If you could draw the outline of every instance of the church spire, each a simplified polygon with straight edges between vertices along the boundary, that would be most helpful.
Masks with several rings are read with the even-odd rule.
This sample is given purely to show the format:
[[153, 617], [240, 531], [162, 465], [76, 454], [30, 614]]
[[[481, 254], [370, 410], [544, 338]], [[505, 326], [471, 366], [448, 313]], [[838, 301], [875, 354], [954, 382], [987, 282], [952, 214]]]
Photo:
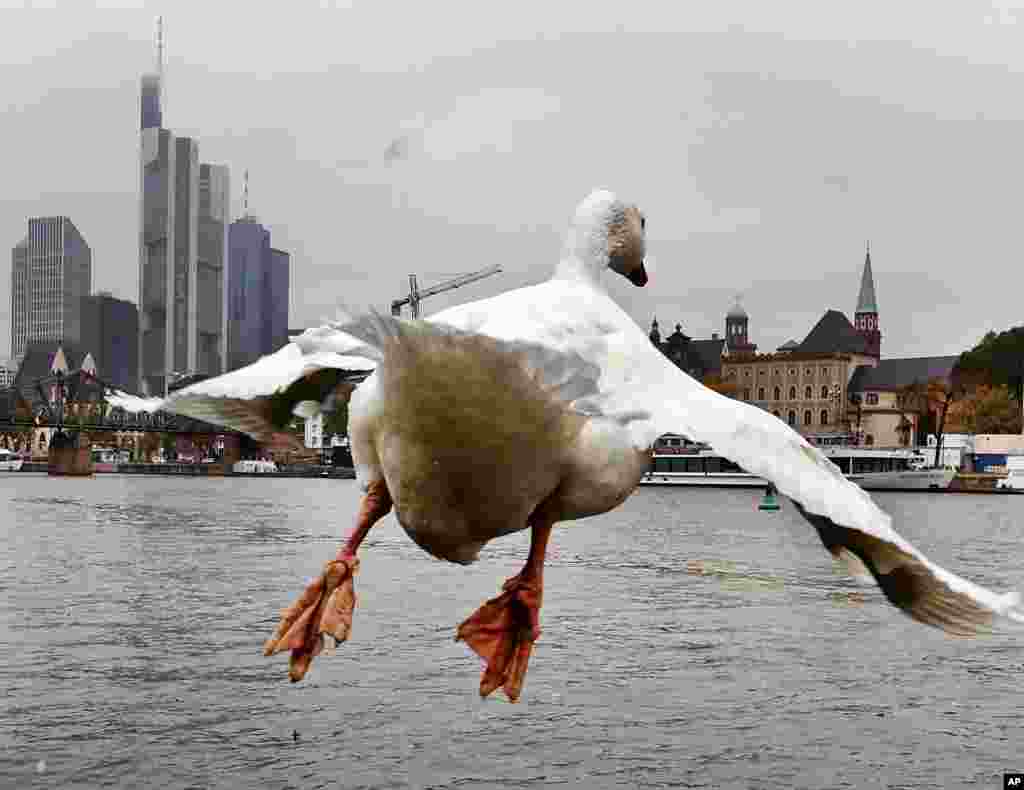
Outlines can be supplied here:
[[855, 314], [854, 324], [859, 333], [863, 336], [867, 344], [867, 353], [877, 358], [880, 357], [880, 350], [881, 334], [879, 326], [878, 311], [870, 253], [870, 242], [868, 242]]
[[858, 314], [863, 313], [872, 313], [877, 314], [878, 310], [875, 291], [870, 253], [870, 243], [868, 241], [865, 261], [862, 276], [859, 295], [855, 312]]

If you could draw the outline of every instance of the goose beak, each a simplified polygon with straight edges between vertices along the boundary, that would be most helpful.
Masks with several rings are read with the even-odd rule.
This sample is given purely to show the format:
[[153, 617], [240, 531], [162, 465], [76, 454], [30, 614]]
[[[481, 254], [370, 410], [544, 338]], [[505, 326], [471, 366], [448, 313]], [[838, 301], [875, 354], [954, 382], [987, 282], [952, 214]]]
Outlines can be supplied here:
[[648, 276], [643, 262], [642, 261], [639, 267], [629, 272], [627, 279], [633, 284], [638, 287], [642, 287], [646, 285], [648, 281]]

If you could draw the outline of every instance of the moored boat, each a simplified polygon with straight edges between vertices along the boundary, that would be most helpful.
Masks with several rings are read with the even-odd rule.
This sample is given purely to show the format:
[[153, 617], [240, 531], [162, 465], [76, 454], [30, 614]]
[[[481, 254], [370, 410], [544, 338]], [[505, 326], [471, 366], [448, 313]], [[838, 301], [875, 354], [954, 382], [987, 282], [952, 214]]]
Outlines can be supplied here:
[[[879, 448], [851, 445], [826, 445], [819, 448], [848, 478], [866, 490], [932, 491], [948, 489], [957, 471], [951, 468], [930, 468], [926, 466], [924, 457], [911, 448]], [[650, 469], [640, 481], [640, 485], [669, 485], [764, 488], [768, 481], [742, 469], [704, 445], [694, 444], [681, 437], [664, 437], [656, 444]]]
[[250, 474], [275, 473], [279, 471], [276, 463], [271, 460], [240, 460], [233, 465], [233, 472], [241, 474]]
[[21, 470], [23, 463], [23, 459], [13, 452], [4, 448], [0, 448], [0, 471], [17, 471]]

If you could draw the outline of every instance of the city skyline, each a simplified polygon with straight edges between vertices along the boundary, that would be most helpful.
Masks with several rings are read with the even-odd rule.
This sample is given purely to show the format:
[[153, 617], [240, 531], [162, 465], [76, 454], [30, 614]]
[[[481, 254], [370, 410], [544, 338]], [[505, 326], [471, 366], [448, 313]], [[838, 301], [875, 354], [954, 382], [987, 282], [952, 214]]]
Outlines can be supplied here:
[[[624, 22], [611, 6], [596, 5], [586, 22], [529, 2], [512, 18], [469, 15], [459, 31], [432, 32], [420, 41], [390, 29], [386, 15], [371, 8], [252, 14], [251, 45], [224, 52], [216, 41], [229, 31], [231, 12], [206, 18], [184, 8], [167, 21], [170, 127], [202, 139], [204, 156], [257, 174], [255, 212], [269, 218], [278, 245], [292, 252], [292, 325], [309, 325], [333, 314], [335, 303], [384, 306], [403, 291], [410, 271], [426, 285], [495, 261], [507, 266], [504, 275], [423, 304], [426, 313], [543, 278], [556, 258], [564, 222], [578, 198], [600, 183], [639, 203], [648, 215], [651, 287], [641, 294], [612, 289], [639, 324], [680, 322], [692, 337], [722, 333], [722, 316], [739, 290], [760, 344], [776, 348], [827, 306], [851, 315], [865, 239], [871, 238], [875, 278], [886, 295], [886, 344], [904, 355], [953, 353], [976, 344], [984, 332], [1020, 322], [1009, 289], [992, 288], [1017, 264], [1014, 187], [1023, 174], [1013, 143], [1024, 117], [1014, 102], [1024, 61], [1009, 43], [1016, 18], [990, 9], [929, 8], [930, 28], [921, 32], [915, 12], [867, 5], [856, 15], [820, 15], [786, 3], [768, 13], [753, 5], [705, 9], [686, 18], [657, 7]], [[138, 128], [138, 76], [152, 61], [152, 27], [158, 6], [91, 16], [68, 6], [61, 12], [75, 32], [53, 31], [29, 12], [17, 12], [25, 35], [0, 56], [15, 97], [2, 118], [20, 147], [45, 143], [57, 159], [46, 173], [15, 161], [0, 197], [0, 230], [13, 245], [10, 228], [29, 215], [61, 212], [75, 217], [97, 251], [97, 286], [135, 300], [130, 243], [124, 236], [138, 201], [137, 166], [123, 128]], [[99, 167], [71, 155], [61, 117], [87, 118], [75, 131]], [[31, 45], [44, 33], [59, 37], [51, 55], [40, 59]], [[268, 46], [301, 30], [308, 34], [301, 49]], [[332, 240], [341, 223], [348, 223], [343, 255]], [[609, 116], [605, 97], [611, 88], [623, 108]], [[543, 19], [546, 37], [531, 35]]]

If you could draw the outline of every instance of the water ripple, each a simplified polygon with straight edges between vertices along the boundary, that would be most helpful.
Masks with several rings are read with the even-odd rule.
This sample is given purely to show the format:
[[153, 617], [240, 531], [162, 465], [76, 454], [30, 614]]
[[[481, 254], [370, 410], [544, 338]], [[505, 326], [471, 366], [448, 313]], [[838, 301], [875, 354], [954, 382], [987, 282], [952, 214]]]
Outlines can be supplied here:
[[[390, 516], [369, 535], [356, 584], [359, 602], [352, 639], [331, 658], [321, 658], [301, 685], [287, 682], [286, 657], [262, 658], [261, 645], [284, 607], [333, 552], [359, 505], [354, 482], [101, 477], [58, 482], [26, 475], [0, 494], [6, 517], [0, 553], [1, 648], [9, 660], [0, 666], [0, 784], [81, 788], [542, 787], [910, 787], [988, 785], [1016, 764], [1020, 719], [1016, 704], [1024, 657], [1018, 639], [1003, 634], [979, 641], [950, 640], [895, 613], [879, 593], [839, 575], [817, 538], [789, 508], [768, 518], [755, 511], [757, 492], [642, 490], [614, 513], [556, 530], [549, 559], [542, 627], [521, 704], [477, 699], [480, 662], [452, 639], [455, 627], [522, 565], [530, 538], [523, 532], [489, 544], [476, 565], [464, 568], [435, 561], [412, 544]], [[976, 580], [1005, 588], [1024, 551], [1013, 498], [888, 496], [880, 498], [902, 532], [935, 559]]]

